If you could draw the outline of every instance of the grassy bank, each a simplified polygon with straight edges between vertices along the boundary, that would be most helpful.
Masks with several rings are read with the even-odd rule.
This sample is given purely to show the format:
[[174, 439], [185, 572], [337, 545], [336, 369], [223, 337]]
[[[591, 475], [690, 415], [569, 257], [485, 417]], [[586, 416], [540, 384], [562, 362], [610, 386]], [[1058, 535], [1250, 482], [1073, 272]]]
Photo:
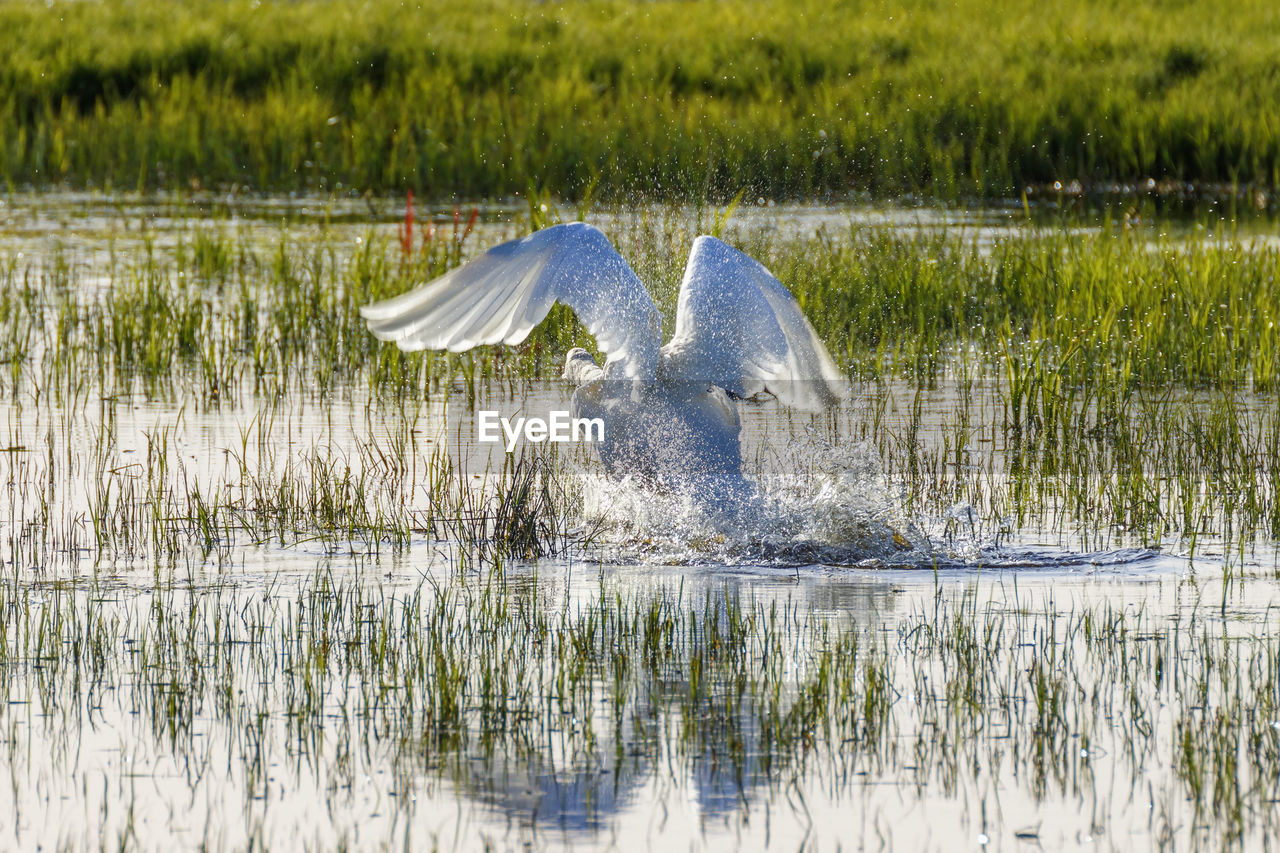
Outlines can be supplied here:
[[682, 197], [738, 191], [782, 197], [851, 192], [1016, 195], [1026, 184], [1160, 180], [1280, 184], [1280, 81], [1275, 77], [1273, 41], [1280, 17], [1273, 4], [1251, 0], [1225, 13], [1205, 4], [1115, 6], [1097, 1], [1050, 10], [1029, 2], [887, 3], [837, 9], [818, 3], [635, 3], [619, 0], [586, 6], [494, 0], [475, 4], [204, 2], [108, 2], [3, 5], [0, 14], [0, 178], [12, 185], [88, 185], [130, 188], [246, 185], [259, 189], [415, 190], [430, 197], [507, 195], [540, 185], [562, 195]]

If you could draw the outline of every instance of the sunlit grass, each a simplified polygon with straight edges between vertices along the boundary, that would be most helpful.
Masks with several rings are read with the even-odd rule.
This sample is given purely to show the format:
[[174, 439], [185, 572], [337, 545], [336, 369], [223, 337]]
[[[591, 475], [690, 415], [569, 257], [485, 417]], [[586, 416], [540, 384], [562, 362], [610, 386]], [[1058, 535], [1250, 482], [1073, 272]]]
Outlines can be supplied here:
[[[70, 445], [60, 431], [41, 437], [44, 476], [52, 484], [12, 514], [17, 552], [75, 551], [68, 543], [89, 542], [106, 553], [180, 554], [188, 545], [224, 557], [237, 541], [358, 540], [401, 549], [414, 533], [462, 542], [473, 561], [489, 554], [527, 556], [563, 549], [574, 516], [573, 501], [537, 467], [516, 469], [483, 498], [463, 486], [467, 475], [440, 448], [420, 445], [411, 426], [420, 403], [450, 394], [472, 402], [493, 391], [514, 394], [532, 380], [555, 378], [569, 346], [592, 343], [567, 311], [559, 310], [521, 346], [457, 355], [403, 353], [366, 333], [358, 306], [416, 285], [469, 258], [482, 244], [463, 227], [420, 236], [408, 249], [374, 234], [337, 230], [303, 241], [282, 235], [264, 239], [242, 229], [204, 226], [180, 232], [176, 246], [118, 253], [99, 287], [80, 282], [82, 267], [60, 253], [0, 263], [0, 342], [7, 364], [3, 393], [12, 405], [65, 412], [97, 410], [86, 530], [56, 510], [66, 499], [53, 491]], [[970, 503], [988, 528], [1037, 526], [1056, 529], [1090, 546], [1109, 541], [1155, 546], [1166, 541], [1256, 543], [1280, 537], [1280, 411], [1275, 402], [1279, 249], [1202, 231], [1187, 240], [1116, 225], [1085, 231], [1035, 229], [980, 245], [961, 232], [918, 233], [859, 227], [791, 238], [729, 227], [724, 235], [769, 264], [793, 291], [841, 366], [857, 380], [870, 414], [853, 428], [878, 449], [890, 480], [904, 487], [907, 509], [940, 519], [953, 504]], [[190, 475], [163, 430], [148, 434], [146, 457], [121, 466], [112, 425], [117, 401], [135, 396], [210, 413], [253, 406], [261, 412], [232, 453], [235, 469], [215, 479]], [[278, 454], [281, 406], [320, 406], [349, 398], [354, 390], [400, 415], [398, 430], [363, 429], [347, 447]], [[670, 321], [684, 255], [696, 227], [659, 213], [610, 225], [611, 235], [651, 287]], [[937, 385], [960, 391], [950, 411], [931, 415], [913, 409]], [[16, 454], [14, 479], [29, 496], [35, 460]], [[890, 400], [906, 412], [885, 418]], [[414, 504], [416, 487], [430, 498]]]
[[[1091, 833], [1126, 825], [1160, 844], [1247, 848], [1273, 835], [1280, 673], [1271, 621], [1222, 618], [1269, 587], [1260, 563], [1280, 539], [1280, 412], [1275, 385], [1276, 247], [1221, 231], [1171, 237], [1118, 224], [1087, 230], [1037, 228], [978, 243], [971, 233], [853, 226], [790, 236], [729, 222], [721, 235], [765, 261], [790, 286], [851, 381], [851, 402], [830, 417], [781, 419], [802, 462], [863, 441], [894, 511], [930, 537], [894, 567], [987, 572], [994, 545], [1025, 532], [1079, 551], [1143, 545], [1185, 557], [1190, 615], [1091, 602], [1075, 607], [986, 587], [986, 599], [922, 585], [907, 611], [825, 609], [707, 581], [714, 569], [689, 565], [690, 585], [613, 583], [619, 552], [646, 560], [644, 535], [619, 543], [583, 505], [580, 469], [553, 454], [525, 452], [485, 470], [468, 470], [459, 441], [427, 431], [428, 421], [496, 398], [515, 400], [558, 372], [565, 348], [590, 341], [567, 312], [559, 311], [521, 347], [455, 355], [405, 354], [366, 333], [357, 308], [436, 276], [525, 226], [466, 227], [392, 234], [323, 225], [305, 237], [214, 222], [122, 241], [98, 267], [65, 248], [0, 258], [0, 392], [8, 419], [0, 453], [0, 766], [23, 813], [58, 817], [65, 802], [77, 810], [57, 839], [73, 846], [83, 833], [128, 849], [150, 838], [142, 813], [178, 800], [213, 804], [194, 821], [223, 842], [273, 846], [347, 838], [403, 845], [433, 804], [471, 797], [513, 814], [550, 778], [572, 808], [609, 822], [608, 800], [695, 784], [728, 794], [743, 816], [803, 814], [805, 796], [845, 805], [885, 786], [899, 805], [962, 801], [956, 824], [986, 833], [1057, 839], [1048, 825], [1009, 826], [1002, 814], [1012, 798], [1048, 812], [1089, 801]], [[656, 209], [601, 221], [671, 320], [684, 257], [706, 211]], [[115, 764], [90, 744], [106, 730], [123, 743]], [[316, 806], [302, 824], [283, 803], [297, 794]], [[782, 570], [762, 547], [740, 559]], [[374, 824], [365, 796], [395, 818]], [[255, 576], [279, 557], [293, 570]], [[145, 791], [122, 780], [165, 778]], [[867, 581], [891, 599], [900, 586]]]
[[1211, 5], [1146, 3], [1118, 8], [1098, 2], [1048, 8], [1031, 2], [892, 3], [850, 7], [808, 2], [528, 4], [503, 0], [469, 4], [206, 2], [112, 3], [5, 4], [0, 13], [0, 178], [16, 186], [63, 184], [121, 189], [240, 185], [266, 190], [416, 190], [426, 198], [506, 196], [540, 186], [568, 196], [687, 198], [730, 195], [746, 186], [752, 197], [920, 191], [940, 196], [1016, 196], [1028, 185], [1160, 180], [1267, 186], [1280, 184], [1280, 149], [1272, 36], [1278, 24], [1274, 4], [1253, 0], [1224, 12]]
[[[1269, 391], [1275, 387], [1280, 349], [1280, 250], [1273, 243], [1240, 241], [1226, 234], [1186, 239], [1112, 226], [1090, 231], [1032, 230], [982, 247], [961, 233], [914, 234], [857, 227], [791, 239], [730, 230], [724, 235], [767, 263], [792, 290], [838, 362], [859, 377], [910, 375], [925, 382], [944, 373], [957, 353], [966, 353], [1007, 383], [1014, 428], [1044, 420], [1036, 399], [1050, 393], [1073, 393], [1096, 399], [1167, 386]], [[208, 229], [182, 235], [175, 251], [148, 250], [114, 260], [104, 294], [80, 285], [78, 267], [59, 254], [0, 262], [0, 348], [9, 371], [8, 395], [62, 393], [71, 385], [100, 384], [109, 391], [141, 390], [153, 399], [189, 394], [213, 404], [247, 394], [268, 397], [305, 388], [323, 395], [353, 382], [382, 394], [422, 396], [449, 382], [505, 381], [556, 376], [568, 347], [589, 342], [569, 312], [558, 310], [520, 348], [483, 348], [471, 354], [405, 354], [370, 337], [358, 313], [362, 304], [415, 287], [471, 256], [479, 247], [445, 234], [406, 253], [374, 235], [351, 243], [348, 231], [307, 242], [259, 238], [242, 229]], [[691, 228], [653, 229], [639, 221], [611, 229], [622, 251], [650, 285], [670, 324]]]

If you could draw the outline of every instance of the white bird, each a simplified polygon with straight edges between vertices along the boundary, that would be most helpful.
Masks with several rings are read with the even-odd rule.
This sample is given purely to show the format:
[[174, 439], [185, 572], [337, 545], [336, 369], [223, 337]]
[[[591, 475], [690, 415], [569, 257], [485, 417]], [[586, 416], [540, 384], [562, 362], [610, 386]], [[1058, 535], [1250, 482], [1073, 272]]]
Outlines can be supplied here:
[[567, 353], [564, 376], [577, 386], [572, 401], [574, 417], [602, 418], [605, 438], [596, 447], [609, 474], [667, 488], [689, 488], [699, 497], [746, 495], [753, 491], [742, 473], [739, 417], [733, 400], [768, 392], [784, 403], [813, 411], [837, 401], [842, 377], [791, 293], [759, 262], [710, 235], [695, 239], [680, 290], [674, 336], [662, 347], [660, 313], [643, 284], [601, 231], [582, 222], [547, 228], [499, 246], [436, 279], [397, 297], [363, 307], [361, 312], [373, 334], [406, 350], [438, 349], [456, 352], [487, 344], [519, 345], [558, 301], [570, 307], [608, 357], [601, 368], [584, 348]]

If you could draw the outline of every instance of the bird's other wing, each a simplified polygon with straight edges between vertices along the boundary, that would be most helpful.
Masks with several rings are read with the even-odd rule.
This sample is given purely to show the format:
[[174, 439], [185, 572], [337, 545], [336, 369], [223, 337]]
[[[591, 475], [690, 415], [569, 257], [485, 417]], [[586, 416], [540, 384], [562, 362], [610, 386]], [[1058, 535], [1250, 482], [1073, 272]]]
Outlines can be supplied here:
[[545, 228], [522, 239], [504, 243], [436, 279], [402, 295], [361, 308], [370, 331], [381, 340], [395, 342], [402, 350], [443, 349], [456, 352], [487, 344], [519, 344], [559, 301], [569, 306], [608, 356], [607, 370], [620, 378], [651, 380], [654, 376], [660, 347], [661, 317], [645, 287], [601, 231], [582, 222]]
[[815, 411], [838, 401], [843, 378], [793, 296], [761, 263], [715, 238], [703, 235], [695, 240], [679, 294], [675, 334], [664, 350], [676, 378], [710, 382], [744, 398], [766, 390], [790, 405]]

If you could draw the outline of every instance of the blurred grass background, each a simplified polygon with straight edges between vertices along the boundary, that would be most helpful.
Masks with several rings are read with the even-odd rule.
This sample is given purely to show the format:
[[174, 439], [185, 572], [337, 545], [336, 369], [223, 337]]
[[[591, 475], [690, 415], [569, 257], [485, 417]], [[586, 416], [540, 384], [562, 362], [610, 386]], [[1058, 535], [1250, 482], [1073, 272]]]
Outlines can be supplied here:
[[1091, 184], [1147, 179], [1273, 186], [1280, 181], [1280, 7], [1264, 0], [1219, 4], [1168, 2], [1041, 4], [1030, 0], [864, 3], [601, 0], [563, 3], [490, 0], [469, 3], [333, 2], [105, 1], [0, 4], [0, 178], [11, 188], [52, 186], [155, 190], [236, 185], [264, 191], [416, 190], [428, 199], [496, 197], [536, 188], [566, 197], [683, 199], [729, 195], [745, 187], [753, 195], [791, 198], [922, 193], [941, 198], [1015, 196], [1027, 185], [1076, 180]]

